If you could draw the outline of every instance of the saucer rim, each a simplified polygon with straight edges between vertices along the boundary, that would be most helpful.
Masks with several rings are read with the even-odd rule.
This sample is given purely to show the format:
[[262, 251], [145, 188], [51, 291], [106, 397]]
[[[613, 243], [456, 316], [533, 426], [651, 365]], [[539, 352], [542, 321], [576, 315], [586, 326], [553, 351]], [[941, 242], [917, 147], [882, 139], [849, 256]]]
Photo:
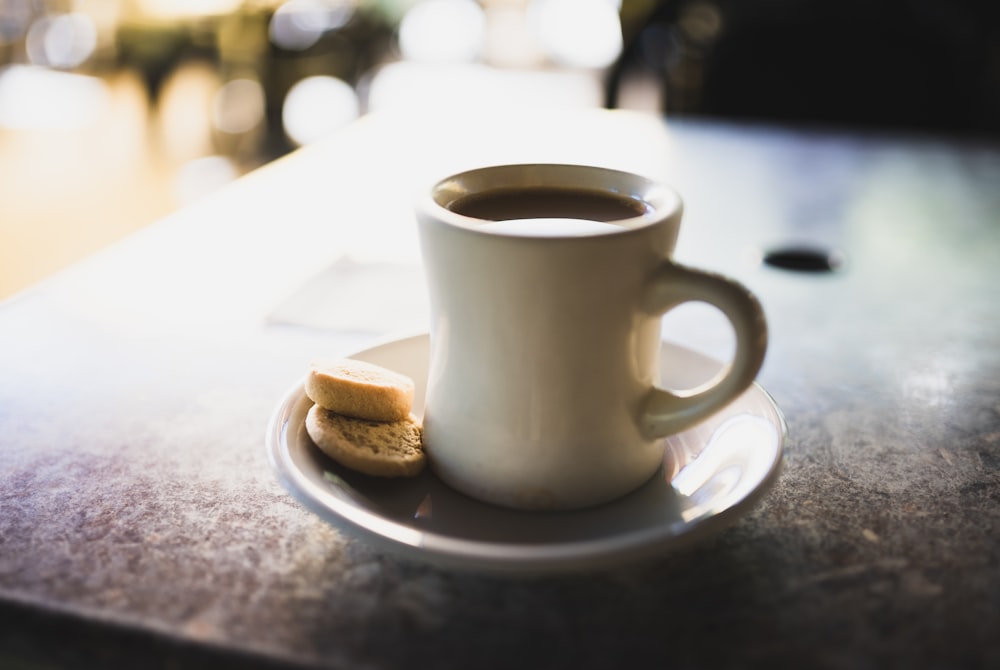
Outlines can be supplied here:
[[[522, 543], [475, 540], [443, 535], [387, 518], [346, 497], [339, 497], [315, 485], [294, 462], [291, 456], [291, 419], [300, 405], [309, 402], [303, 391], [304, 377], [286, 390], [268, 422], [265, 444], [269, 463], [279, 482], [292, 497], [327, 523], [354, 536], [411, 559], [443, 567], [484, 572], [530, 574], [611, 568], [629, 562], [663, 555], [667, 548], [680, 549], [725, 528], [754, 506], [772, 487], [782, 470], [788, 430], [784, 415], [773, 396], [756, 381], [749, 388], [760, 395], [774, 415], [776, 432], [773, 458], [766, 471], [744, 497], [704, 518], [684, 523], [680, 529], [666, 529], [664, 524], [651, 525], [619, 536], [595, 537], [552, 544]], [[424, 332], [400, 337], [387, 338], [349, 353], [347, 358], [362, 357], [387, 346], [412, 347], [427, 339], [429, 334]], [[677, 343], [662, 340], [661, 347], [670, 347], [707, 360], [717, 361]], [[576, 512], [586, 514], [587, 509]]]

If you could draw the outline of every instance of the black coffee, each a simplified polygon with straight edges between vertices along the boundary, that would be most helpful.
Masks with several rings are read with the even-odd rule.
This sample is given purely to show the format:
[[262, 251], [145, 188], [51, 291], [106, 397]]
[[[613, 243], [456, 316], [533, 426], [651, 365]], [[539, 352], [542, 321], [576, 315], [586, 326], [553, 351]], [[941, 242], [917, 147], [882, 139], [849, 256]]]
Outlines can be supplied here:
[[467, 196], [450, 204], [449, 209], [465, 216], [492, 221], [500, 221], [522, 219], [581, 219], [593, 221], [608, 222], [631, 218], [645, 214], [649, 209], [645, 203], [636, 199], [602, 191], [547, 187], [527, 187], [497, 189]]

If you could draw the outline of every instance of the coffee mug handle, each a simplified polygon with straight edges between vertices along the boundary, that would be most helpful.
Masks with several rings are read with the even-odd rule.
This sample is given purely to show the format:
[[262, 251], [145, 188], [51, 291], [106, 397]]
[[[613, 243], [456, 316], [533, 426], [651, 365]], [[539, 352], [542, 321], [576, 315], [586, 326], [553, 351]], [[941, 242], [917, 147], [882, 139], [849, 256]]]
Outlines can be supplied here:
[[648, 282], [641, 300], [641, 309], [651, 315], [662, 315], [684, 302], [702, 301], [718, 308], [730, 321], [735, 331], [736, 351], [732, 362], [709, 387], [689, 394], [678, 394], [657, 387], [650, 391], [641, 410], [640, 427], [647, 438], [659, 438], [682, 431], [710, 415], [732, 401], [750, 386], [762, 365], [767, 345], [767, 327], [763, 311], [756, 297], [739, 283], [719, 275], [689, 268], [668, 261], [658, 269]]

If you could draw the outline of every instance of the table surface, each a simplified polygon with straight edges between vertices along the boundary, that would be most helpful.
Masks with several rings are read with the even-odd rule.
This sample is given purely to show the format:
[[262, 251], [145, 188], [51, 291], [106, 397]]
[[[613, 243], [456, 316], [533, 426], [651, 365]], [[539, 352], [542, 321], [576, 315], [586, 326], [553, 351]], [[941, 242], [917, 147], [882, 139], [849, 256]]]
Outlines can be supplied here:
[[[278, 161], [0, 305], [0, 667], [127, 667], [312, 666], [342, 668], [435, 667], [744, 667], [785, 662], [799, 668], [996, 667], [1000, 662], [1000, 271], [1000, 147], [930, 137], [888, 136], [660, 119], [636, 113], [590, 110], [488, 117], [371, 115], [331, 138]], [[426, 325], [409, 194], [433, 175], [482, 163], [539, 160], [597, 163], [642, 172], [674, 183], [685, 196], [686, 214], [676, 258], [734, 276], [758, 294], [769, 317], [771, 347], [759, 380], [784, 410], [789, 430], [783, 470], [774, 487], [750, 513], [713, 537], [654, 560], [601, 572], [517, 579], [449, 570], [402, 560], [321, 522], [292, 499], [271, 474], [263, 446], [266, 424], [278, 401], [315, 355], [344, 353]], [[833, 273], [796, 273], [760, 263], [762, 251], [804, 244], [841, 251], [847, 262]], [[664, 331], [678, 341], [718, 358], [731, 346], [716, 314], [690, 310]]]

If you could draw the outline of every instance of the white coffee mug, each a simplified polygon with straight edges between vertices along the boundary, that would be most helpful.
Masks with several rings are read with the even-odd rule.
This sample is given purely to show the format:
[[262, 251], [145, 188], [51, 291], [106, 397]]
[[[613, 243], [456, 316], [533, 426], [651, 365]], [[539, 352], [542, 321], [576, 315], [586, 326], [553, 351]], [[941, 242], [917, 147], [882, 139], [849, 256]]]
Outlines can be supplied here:
[[[416, 209], [431, 306], [430, 362], [424, 419], [424, 442], [433, 472], [452, 487], [484, 501], [521, 509], [571, 509], [601, 504], [632, 491], [650, 478], [663, 462], [663, 437], [681, 431], [724, 407], [751, 384], [765, 358], [766, 326], [761, 306], [751, 293], [730, 279], [677, 265], [671, 259], [681, 221], [682, 201], [674, 190], [639, 175], [596, 167], [550, 164], [489, 166], [442, 179], [421, 196]], [[684, 393], [658, 388], [661, 315], [686, 301], [703, 301], [717, 307], [731, 321], [737, 339], [734, 360], [710, 386]]]

